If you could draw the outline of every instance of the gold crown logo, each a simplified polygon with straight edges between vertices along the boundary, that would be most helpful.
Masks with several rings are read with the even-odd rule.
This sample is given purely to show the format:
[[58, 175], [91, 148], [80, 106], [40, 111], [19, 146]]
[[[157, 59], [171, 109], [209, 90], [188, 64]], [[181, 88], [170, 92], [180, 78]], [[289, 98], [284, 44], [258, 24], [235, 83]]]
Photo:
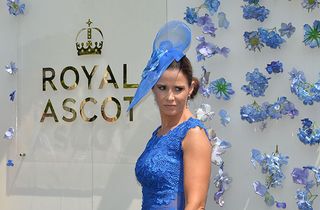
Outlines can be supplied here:
[[[103, 35], [100, 29], [96, 27], [90, 27], [90, 26], [92, 23], [90, 19], [86, 22], [88, 26], [87, 28], [82, 28], [78, 33], [76, 39], [76, 45], [78, 56], [84, 55], [97, 54], [101, 54], [101, 52], [103, 45]], [[78, 39], [85, 40], [85, 42], [79, 42]], [[97, 35], [97, 36], [94, 37], [96, 39], [93, 39], [93, 34], [93, 33]], [[87, 32], [85, 35], [85, 31]], [[98, 39], [96, 38], [99, 37]], [[86, 34], [86, 38], [85, 36]], [[99, 36], [100, 34], [100, 38]]]

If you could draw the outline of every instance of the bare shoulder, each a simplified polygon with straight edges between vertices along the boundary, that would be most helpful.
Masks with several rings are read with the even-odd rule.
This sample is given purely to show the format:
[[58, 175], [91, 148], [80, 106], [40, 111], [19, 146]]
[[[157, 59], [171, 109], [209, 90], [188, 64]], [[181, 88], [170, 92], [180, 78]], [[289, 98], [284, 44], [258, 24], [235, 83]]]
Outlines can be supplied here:
[[189, 129], [183, 141], [182, 142], [182, 146], [183, 150], [195, 149], [197, 148], [201, 150], [210, 148], [211, 150], [211, 145], [206, 134], [204, 129], [198, 126], [195, 127], [190, 129]]

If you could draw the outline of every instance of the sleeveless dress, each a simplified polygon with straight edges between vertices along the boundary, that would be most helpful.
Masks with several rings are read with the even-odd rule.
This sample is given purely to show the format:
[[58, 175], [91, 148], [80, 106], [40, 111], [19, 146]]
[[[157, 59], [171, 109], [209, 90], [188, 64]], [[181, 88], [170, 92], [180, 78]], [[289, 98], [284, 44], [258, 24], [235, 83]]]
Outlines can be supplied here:
[[183, 157], [182, 142], [189, 129], [198, 126], [201, 128], [205, 129], [206, 135], [208, 135], [207, 130], [200, 120], [190, 117], [189, 119], [179, 124], [166, 134], [161, 136], [157, 136], [157, 133], [161, 126], [160, 126], [152, 133], [152, 137], [148, 142], [145, 149], [136, 162], [135, 173], [138, 180], [142, 187], [142, 210], [184, 210], [185, 205], [184, 196], [184, 180]]

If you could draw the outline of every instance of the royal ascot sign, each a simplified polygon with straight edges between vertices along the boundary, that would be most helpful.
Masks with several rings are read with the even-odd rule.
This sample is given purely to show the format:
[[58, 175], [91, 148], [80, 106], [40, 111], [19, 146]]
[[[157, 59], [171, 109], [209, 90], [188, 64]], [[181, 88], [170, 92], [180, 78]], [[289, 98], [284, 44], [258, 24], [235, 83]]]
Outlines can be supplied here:
[[[87, 89], [92, 91], [92, 81], [97, 79], [101, 82], [97, 89], [102, 89], [106, 87], [108, 83], [113, 85], [114, 89], [119, 89], [118, 83], [113, 73], [112, 69], [109, 64], [104, 70], [103, 78], [97, 78], [96, 73], [97, 71], [102, 70], [98, 65], [88, 67], [82, 64], [80, 67], [70, 66], [64, 67], [59, 76], [59, 82], [56, 76], [57, 71], [51, 67], [46, 67], [42, 68], [42, 91], [58, 91], [62, 88], [66, 90], [74, 90], [78, 87], [81, 73], [87, 81]], [[90, 27], [92, 23], [89, 18], [87, 23], [88, 27], [80, 30], [77, 35], [76, 40], [76, 45], [78, 56], [101, 54], [101, 50], [103, 45], [103, 35], [100, 29], [95, 27]], [[40, 120], [41, 124], [52, 118], [55, 122], [59, 122], [59, 119], [68, 122], [73, 122], [77, 119], [78, 115], [75, 107], [76, 99], [70, 97], [64, 99], [61, 104], [63, 109], [67, 112], [70, 117], [64, 116], [60, 117], [55, 110], [54, 106], [50, 98], [48, 99]], [[120, 99], [112, 96], [107, 96], [100, 104], [100, 112], [103, 119], [107, 122], [114, 122], [118, 120], [123, 110], [120, 101], [123, 101], [130, 105], [133, 96], [124, 96]], [[87, 97], [80, 101], [79, 113], [82, 120], [86, 122], [93, 122], [99, 117], [95, 114], [88, 116], [85, 108], [87, 103], [98, 104], [98, 101], [93, 97]], [[122, 72], [123, 80], [122, 88], [126, 89], [131, 88], [137, 88], [139, 84], [129, 84], [127, 81], [127, 64], [123, 64]], [[115, 115], [111, 116], [108, 115], [106, 110], [112, 105], [117, 107]], [[65, 76], [67, 72], [71, 73], [73, 82], [67, 85]], [[79, 38], [86, 30], [86, 42], [79, 42]], [[94, 30], [98, 32], [100, 40], [94, 40], [92, 35]], [[133, 122], [133, 111], [131, 108], [129, 115], [129, 120]]]

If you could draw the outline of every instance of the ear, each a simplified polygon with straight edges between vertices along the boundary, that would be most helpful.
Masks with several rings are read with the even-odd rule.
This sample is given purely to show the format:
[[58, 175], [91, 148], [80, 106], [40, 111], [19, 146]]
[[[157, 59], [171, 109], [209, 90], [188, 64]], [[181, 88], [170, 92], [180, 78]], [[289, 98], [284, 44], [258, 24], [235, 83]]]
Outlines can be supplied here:
[[193, 92], [194, 86], [194, 81], [192, 81], [190, 86], [188, 95], [192, 95], [190, 94]]

